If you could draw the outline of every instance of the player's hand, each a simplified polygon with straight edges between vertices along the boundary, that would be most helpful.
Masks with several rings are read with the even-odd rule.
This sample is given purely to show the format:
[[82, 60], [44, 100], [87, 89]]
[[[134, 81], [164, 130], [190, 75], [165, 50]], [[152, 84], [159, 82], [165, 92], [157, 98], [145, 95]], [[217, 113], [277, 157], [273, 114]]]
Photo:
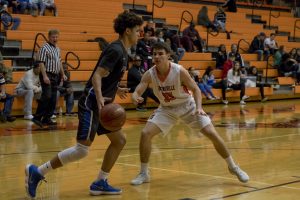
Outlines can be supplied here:
[[197, 108], [194, 114], [194, 115], [197, 114], [195, 115], [200, 115], [207, 116], [206, 112], [202, 109], [202, 106], [201, 108]]
[[67, 81], [68, 77], [64, 74], [63, 76], [63, 80], [66, 81]]
[[50, 81], [47, 75], [43, 77], [43, 80], [45, 84], [50, 84]]
[[129, 93], [129, 88], [122, 88], [118, 87], [117, 93], [118, 95], [121, 99], [125, 99], [127, 96], [128, 91]]
[[144, 98], [142, 97], [138, 97], [135, 99], [133, 99], [135, 105], [137, 105], [144, 102]]

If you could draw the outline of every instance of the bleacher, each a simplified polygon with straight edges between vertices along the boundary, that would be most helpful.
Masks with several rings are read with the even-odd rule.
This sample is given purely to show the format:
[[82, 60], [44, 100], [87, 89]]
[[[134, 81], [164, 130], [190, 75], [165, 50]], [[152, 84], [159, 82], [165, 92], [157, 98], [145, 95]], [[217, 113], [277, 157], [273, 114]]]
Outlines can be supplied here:
[[[25, 72], [21, 70], [27, 63], [23, 61], [30, 58], [36, 33], [43, 33], [47, 36], [47, 31], [52, 28], [60, 29], [60, 35], [58, 45], [62, 51], [62, 57], [63, 59], [68, 51], [72, 51], [78, 55], [81, 61], [80, 69], [71, 71], [71, 81], [84, 85], [90, 76], [101, 52], [97, 42], [86, 42], [97, 37], [102, 37], [110, 42], [116, 39], [117, 37], [113, 30], [113, 20], [116, 16], [116, 14], [122, 12], [124, 4], [132, 4], [132, 0], [112, 0], [108, 1], [102, 0], [92, 0], [88, 3], [77, 0], [56, 0], [58, 11], [58, 17], [54, 17], [49, 14], [46, 16], [33, 17], [29, 15], [13, 15], [21, 18], [21, 24], [18, 30], [13, 31], [9, 30], [6, 33], [5, 41], [18, 41], [20, 45], [19, 54], [13, 56], [4, 54], [5, 65], [14, 68], [13, 77], [13, 83], [7, 85], [7, 92], [12, 93], [16, 85]], [[232, 31], [231, 39], [226, 39], [226, 33], [220, 33], [217, 37], [210, 36], [208, 45], [211, 47], [217, 47], [221, 44], [225, 44], [228, 50], [231, 44], [236, 43], [241, 39], [251, 42], [255, 35], [260, 32], [264, 32], [268, 35], [277, 31], [265, 29], [263, 24], [255, 24], [246, 16], [252, 13], [251, 7], [247, 8], [239, 8], [237, 13], [227, 13], [227, 23], [226, 28]], [[163, 8], [155, 8], [153, 15], [155, 19], [163, 20], [168, 25], [174, 27], [179, 26], [182, 12], [187, 10], [193, 15], [193, 19], [196, 20], [198, 12], [204, 4], [194, 4], [165, 1]], [[264, 76], [267, 74], [268, 78], [272, 80], [275, 79], [282, 86], [295, 84], [292, 78], [278, 77], [278, 72], [269, 65], [266, 73], [267, 61], [257, 61], [257, 55], [245, 52], [241, 52], [244, 60], [250, 66], [256, 66]], [[186, 68], [193, 67], [203, 74], [207, 66], [215, 67], [215, 61], [211, 53], [186, 53], [180, 63]], [[295, 21], [290, 12], [283, 11], [279, 18], [272, 19], [272, 25], [278, 26], [278, 30], [286, 32], [293, 32], [291, 24]], [[287, 51], [300, 47], [300, 42], [290, 42], [288, 36], [280, 35], [275, 38], [279, 45], [284, 45]], [[259, 88], [246, 88], [246, 94], [253, 97], [252, 99], [258, 99], [259, 95]], [[23, 98], [16, 98], [13, 108], [16, 113], [23, 109]], [[272, 87], [265, 88], [265, 95], [275, 99], [282, 98], [282, 95], [276, 96]], [[152, 1], [148, 0], [139, 0], [138, 4], [146, 7], [146, 12], [150, 12], [152, 7]], [[269, 10], [255, 10], [255, 15], [260, 15], [262, 20], [268, 20]], [[132, 106], [130, 98], [122, 100], [117, 97], [115, 101], [128, 107]], [[213, 5], [207, 5], [210, 19], [212, 19], [217, 7]], [[300, 97], [300, 86], [294, 86], [293, 94], [287, 97]], [[196, 26], [202, 38], [206, 39], [207, 30], [200, 26]], [[239, 91], [228, 92], [226, 97], [238, 99], [239, 95]], [[215, 70], [215, 78], [220, 78], [221, 70]], [[214, 89], [215, 96], [221, 96], [221, 91], [218, 89]], [[77, 60], [70, 58], [69, 62], [75, 66]], [[189, 23], [183, 22], [180, 31], [182, 31]], [[39, 44], [43, 44], [43, 40], [38, 40]], [[122, 82], [126, 82], [126, 74]], [[59, 103], [62, 105], [62, 99]], [[34, 103], [33, 108], [37, 105]]]

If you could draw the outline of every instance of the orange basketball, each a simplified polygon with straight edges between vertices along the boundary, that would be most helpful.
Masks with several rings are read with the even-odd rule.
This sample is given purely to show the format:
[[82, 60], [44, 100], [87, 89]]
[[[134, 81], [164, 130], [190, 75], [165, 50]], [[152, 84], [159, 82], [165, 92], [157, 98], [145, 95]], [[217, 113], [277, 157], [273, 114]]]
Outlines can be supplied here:
[[117, 131], [121, 129], [124, 124], [126, 120], [126, 113], [123, 107], [118, 104], [114, 103], [108, 103], [110, 104], [106, 104], [101, 110], [100, 115], [100, 122], [102, 126], [106, 129], [110, 131]]

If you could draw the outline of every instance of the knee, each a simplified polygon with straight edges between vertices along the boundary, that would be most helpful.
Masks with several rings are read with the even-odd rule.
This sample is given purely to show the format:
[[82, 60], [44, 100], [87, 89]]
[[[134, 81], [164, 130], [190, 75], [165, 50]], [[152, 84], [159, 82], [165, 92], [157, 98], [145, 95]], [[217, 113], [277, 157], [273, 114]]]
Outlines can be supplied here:
[[141, 134], [141, 140], [146, 141], [150, 141], [152, 138], [151, 133], [148, 131], [147, 130], [143, 130]]
[[115, 140], [111, 141], [111, 144], [117, 148], [119, 149], [123, 149], [123, 148], [126, 144], [126, 140], [125, 136], [122, 135], [122, 136]]

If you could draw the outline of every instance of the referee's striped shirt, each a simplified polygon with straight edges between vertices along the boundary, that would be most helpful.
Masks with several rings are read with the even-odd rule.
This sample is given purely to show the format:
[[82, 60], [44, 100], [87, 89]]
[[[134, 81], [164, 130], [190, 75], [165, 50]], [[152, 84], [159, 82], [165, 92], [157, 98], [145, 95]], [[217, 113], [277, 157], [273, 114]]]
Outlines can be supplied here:
[[44, 62], [46, 72], [55, 74], [59, 74], [60, 72], [61, 63], [60, 50], [59, 48], [55, 46], [50, 43], [46, 43], [39, 51], [39, 60]]

